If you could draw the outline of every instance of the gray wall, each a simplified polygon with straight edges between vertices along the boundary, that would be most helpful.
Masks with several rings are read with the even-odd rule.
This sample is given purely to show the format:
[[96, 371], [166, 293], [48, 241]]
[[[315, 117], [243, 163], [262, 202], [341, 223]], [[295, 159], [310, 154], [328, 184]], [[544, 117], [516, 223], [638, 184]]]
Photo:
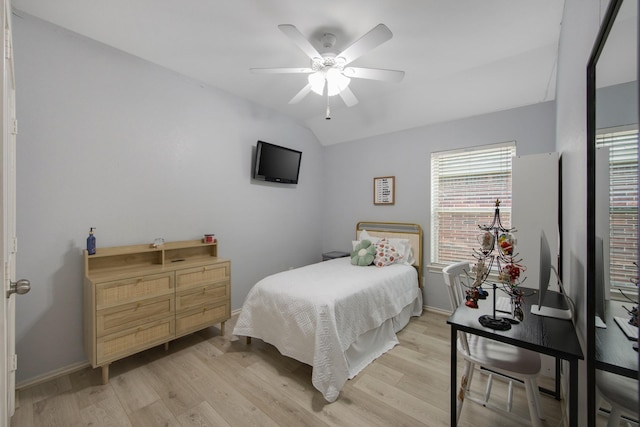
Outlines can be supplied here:
[[[355, 224], [361, 220], [412, 222], [421, 224], [424, 234], [424, 261], [426, 267], [430, 259], [430, 158], [431, 152], [516, 140], [517, 155], [524, 155], [555, 151], [555, 103], [549, 102], [406, 131], [355, 142], [330, 146], [325, 149], [326, 180], [324, 237], [323, 246], [325, 250], [348, 250], [353, 237]], [[425, 267], [424, 301], [427, 306], [450, 311], [449, 299], [440, 270], [430, 272]], [[395, 205], [373, 206], [373, 176], [396, 176], [396, 196]]]
[[637, 124], [638, 120], [638, 81], [634, 81], [606, 87], [597, 90], [596, 97], [596, 129], [615, 127], [633, 124]]
[[[576, 306], [576, 325], [586, 353], [586, 218], [586, 68], [593, 44], [600, 24], [599, 19], [605, 15], [598, 0], [565, 0], [565, 8], [563, 16], [558, 63], [556, 103], [557, 114], [556, 143], [558, 151], [562, 153], [562, 168], [563, 196], [562, 201], [563, 223], [563, 282]], [[578, 425], [586, 425], [587, 419], [586, 380], [586, 363], [580, 363], [580, 385], [579, 408], [586, 408], [580, 412]], [[607, 1], [601, 6], [606, 7]]]
[[[232, 259], [232, 309], [239, 308], [252, 284], [267, 274], [321, 260], [323, 162], [322, 147], [307, 129], [269, 110], [33, 18], [13, 16], [19, 130], [17, 153], [18, 277], [30, 278], [33, 291], [17, 300], [17, 352], [19, 356], [18, 383], [86, 361], [82, 343], [82, 253], [90, 226], [95, 226], [98, 247], [146, 243], [159, 236], [171, 240], [198, 239], [205, 233], [215, 233], [220, 241], [219, 255]], [[300, 184], [293, 186], [254, 183], [250, 178], [252, 150], [259, 138], [303, 151]]]

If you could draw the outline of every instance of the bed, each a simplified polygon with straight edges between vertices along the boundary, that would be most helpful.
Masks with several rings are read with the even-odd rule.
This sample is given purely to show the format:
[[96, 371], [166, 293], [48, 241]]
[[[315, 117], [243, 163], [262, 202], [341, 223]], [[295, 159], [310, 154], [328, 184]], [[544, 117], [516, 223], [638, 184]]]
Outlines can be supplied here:
[[422, 228], [417, 224], [397, 223], [361, 222], [356, 225], [356, 239], [353, 243], [354, 248], [359, 248], [371, 241], [376, 244], [378, 254], [385, 247], [386, 257], [379, 258], [390, 264], [379, 267], [374, 265], [364, 266], [353, 265], [350, 257], [329, 260], [272, 275], [260, 280], [250, 291], [244, 303], [233, 332], [236, 336], [247, 337], [247, 343], [253, 337], [274, 345], [282, 354], [312, 366], [312, 384], [329, 403], [335, 401], [347, 380], [354, 377], [371, 362], [398, 344], [396, 333], [406, 326], [412, 316], [419, 316], [422, 311]]

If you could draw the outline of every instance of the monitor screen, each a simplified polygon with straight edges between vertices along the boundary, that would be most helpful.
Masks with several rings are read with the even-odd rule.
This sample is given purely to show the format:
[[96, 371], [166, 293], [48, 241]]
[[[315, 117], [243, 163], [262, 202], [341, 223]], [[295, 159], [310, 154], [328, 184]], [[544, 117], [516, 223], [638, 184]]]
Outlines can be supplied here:
[[253, 174], [253, 178], [257, 180], [294, 184], [298, 184], [298, 179], [302, 153], [299, 151], [269, 143], [262, 141], [258, 141], [255, 154], [255, 164]]
[[[569, 320], [573, 318], [573, 313], [572, 304], [565, 291], [556, 269], [551, 262], [551, 254], [549, 244], [543, 229], [541, 230], [540, 245], [539, 286], [538, 304], [531, 307], [531, 313], [537, 315]], [[553, 270], [556, 276], [560, 290], [560, 294], [551, 299], [551, 305], [545, 305], [545, 300], [547, 296], [551, 272]]]
[[544, 304], [543, 304], [549, 284], [551, 271], [551, 257], [549, 245], [545, 232], [541, 229], [540, 244], [539, 276], [539, 299], [538, 304], [541, 308]]

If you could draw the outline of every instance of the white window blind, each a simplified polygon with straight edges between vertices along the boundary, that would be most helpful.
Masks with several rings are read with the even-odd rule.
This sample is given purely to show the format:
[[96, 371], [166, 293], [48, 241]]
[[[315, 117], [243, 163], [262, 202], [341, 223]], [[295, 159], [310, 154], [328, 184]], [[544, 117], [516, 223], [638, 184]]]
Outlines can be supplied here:
[[609, 147], [609, 179], [610, 185], [609, 196], [610, 258], [610, 282], [612, 289], [618, 288], [634, 291], [638, 288], [633, 283], [638, 274], [638, 270], [634, 263], [638, 258], [638, 129], [612, 130], [598, 134], [596, 138], [596, 147]]
[[431, 263], [444, 265], [459, 261], [470, 260], [474, 249], [478, 249], [480, 245], [478, 238], [481, 234], [477, 225], [487, 225], [491, 223], [494, 213], [496, 200], [500, 200], [500, 213], [503, 226], [508, 227], [511, 221], [511, 177], [512, 159], [515, 155], [516, 148], [515, 141], [467, 149], [432, 153], [431, 158]]

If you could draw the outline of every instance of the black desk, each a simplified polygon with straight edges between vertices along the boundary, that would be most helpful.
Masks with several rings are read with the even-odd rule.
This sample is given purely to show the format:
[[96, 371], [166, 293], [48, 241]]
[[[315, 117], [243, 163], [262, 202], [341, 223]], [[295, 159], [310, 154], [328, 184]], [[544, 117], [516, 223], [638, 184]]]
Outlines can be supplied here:
[[[577, 427], [578, 399], [578, 360], [584, 358], [574, 325], [571, 321], [539, 316], [530, 313], [530, 306], [537, 303], [537, 295], [526, 296], [525, 315], [524, 321], [507, 331], [498, 331], [481, 326], [478, 319], [481, 314], [492, 314], [493, 305], [491, 294], [488, 299], [479, 301], [479, 309], [472, 309], [463, 305], [458, 308], [447, 321], [451, 326], [451, 426], [456, 426], [457, 382], [457, 332], [462, 331], [509, 344], [565, 360], [570, 363], [569, 392], [569, 406], [570, 426]], [[553, 306], [560, 303], [562, 296], [555, 292], [548, 292], [546, 299]]]
[[596, 341], [595, 350], [595, 365], [596, 369], [612, 372], [621, 375], [632, 378], [638, 378], [638, 353], [632, 347], [633, 341], [629, 340], [617, 324], [612, 318], [617, 315], [621, 317], [628, 318], [629, 316], [620, 305], [625, 304], [628, 308], [633, 304], [608, 301], [606, 303], [606, 317], [605, 322], [608, 328], [596, 328], [595, 337]]

